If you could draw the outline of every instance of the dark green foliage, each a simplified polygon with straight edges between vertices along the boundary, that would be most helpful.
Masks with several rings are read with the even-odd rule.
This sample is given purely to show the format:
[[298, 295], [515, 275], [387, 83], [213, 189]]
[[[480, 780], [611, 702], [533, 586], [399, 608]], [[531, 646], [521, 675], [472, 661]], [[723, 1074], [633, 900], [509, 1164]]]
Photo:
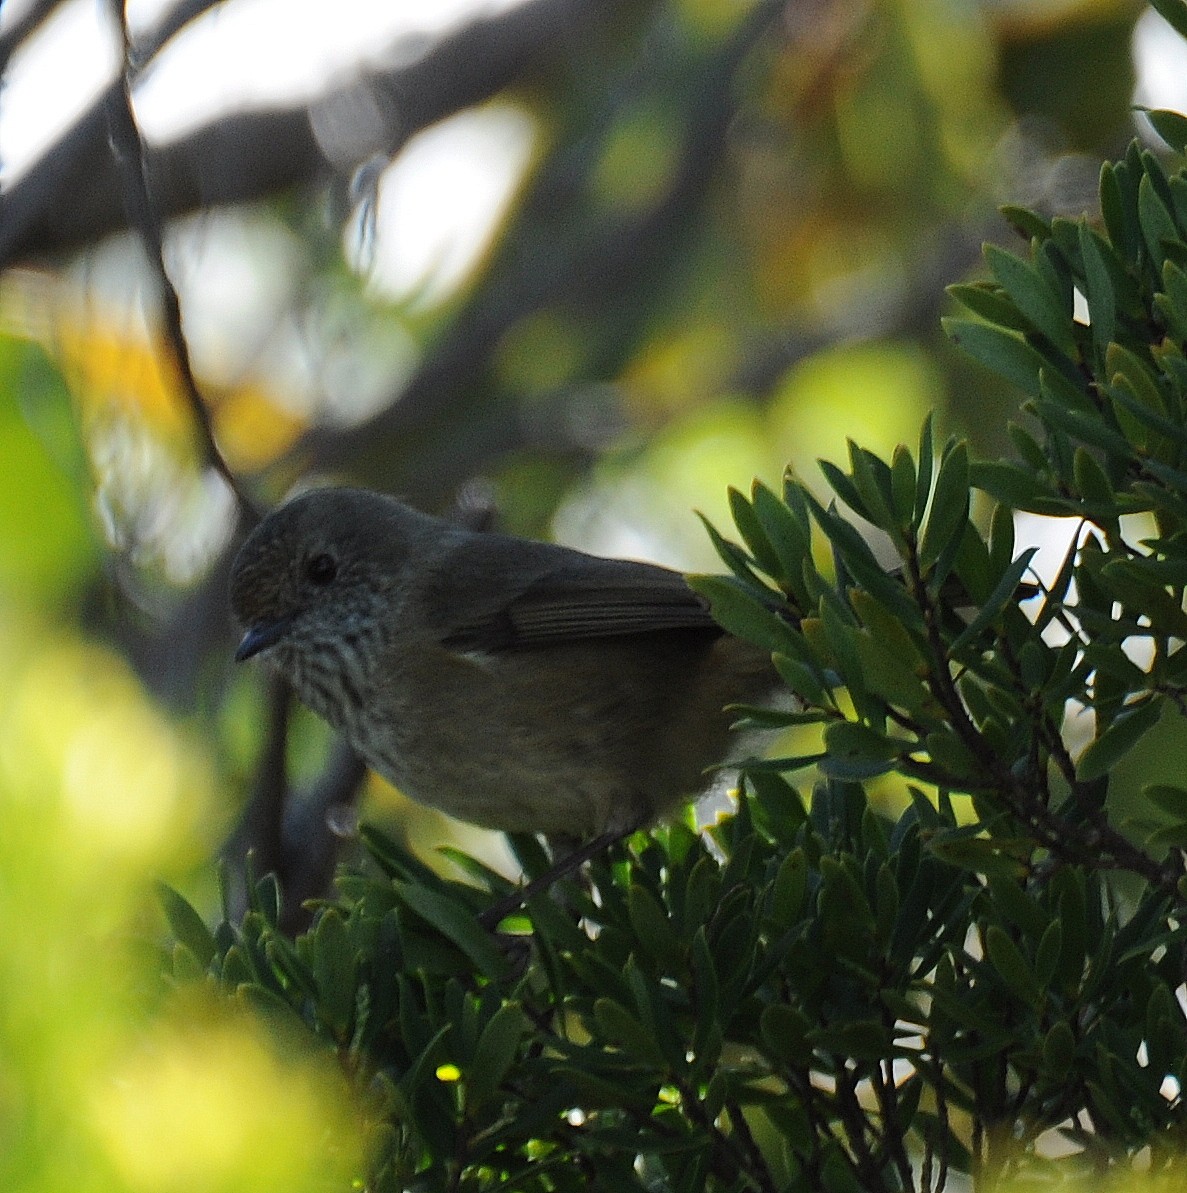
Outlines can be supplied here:
[[[366, 834], [374, 869], [340, 877], [337, 897], [295, 943], [277, 932], [276, 885], [263, 881], [243, 922], [209, 932], [183, 900], [166, 893], [178, 980], [200, 975], [280, 1016], [295, 1017], [342, 1058], [375, 1125], [371, 1190], [935, 1190], [960, 1171], [982, 1188], [1016, 1172], [1093, 1174], [1139, 1161], [1162, 1173], [1181, 1164], [1187, 1026], [1177, 992], [1184, 978], [1187, 789], [1168, 782], [1147, 787], [1139, 817], [1122, 827], [1110, 799], [1114, 771], [1187, 696], [1187, 178], [1138, 148], [1101, 172], [1103, 227], [1010, 212], [1031, 243], [1024, 258], [987, 250], [991, 281], [953, 289], [974, 318], [949, 321], [951, 336], [1025, 392], [1028, 421], [1012, 429], [1018, 460], [974, 461], [961, 441], [936, 448], [929, 419], [915, 454], [902, 447], [889, 463], [852, 444], [847, 469], [825, 463], [829, 505], [790, 475], [782, 490], [730, 494], [739, 545], [712, 530], [730, 576], [694, 578], [725, 627], [766, 647], [799, 702], [792, 711], [741, 709], [738, 717], [791, 732], [793, 754], [748, 765], [736, 814], [702, 836], [679, 824], [639, 836], [518, 918], [523, 934], [497, 942], [477, 926], [477, 913], [509, 888], [504, 880], [459, 857], [473, 884], [446, 881], [375, 833]], [[1040, 589], [1015, 538], [1014, 510], [1076, 518], [1079, 532], [1054, 580]], [[871, 802], [863, 783], [886, 775], [906, 808], [893, 817]], [[890, 571], [852, 516], [878, 527], [898, 562]], [[1088, 741], [1068, 734], [1069, 707], [1094, 714]], [[1073, 1149], [1061, 1160], [1044, 1159], [1040, 1138], [1060, 1133]], [[533, 841], [515, 842], [529, 875], [546, 863]], [[1154, 126], [1176, 138], [1182, 119], [1155, 114]], [[816, 767], [810, 800], [791, 782]], [[1085, 297], [1088, 322], [1073, 320], [1073, 292]]]

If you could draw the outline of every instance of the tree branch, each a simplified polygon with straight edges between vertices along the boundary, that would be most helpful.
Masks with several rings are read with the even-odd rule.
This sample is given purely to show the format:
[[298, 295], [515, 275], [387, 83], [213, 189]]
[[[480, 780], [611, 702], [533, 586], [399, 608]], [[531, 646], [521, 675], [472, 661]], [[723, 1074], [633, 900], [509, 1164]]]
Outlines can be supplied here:
[[159, 287], [162, 323], [166, 342], [180, 388], [194, 420], [206, 464], [222, 478], [236, 498], [241, 513], [249, 522], [258, 521], [260, 513], [223, 457], [214, 436], [212, 420], [194, 374], [182, 326], [179, 297], [164, 263], [162, 225], [150, 194], [146, 175], [144, 142], [136, 122], [131, 99], [131, 48], [122, 0], [109, 0], [109, 7], [121, 37], [123, 63], [118, 86], [110, 90], [106, 111], [113, 159], [123, 184], [124, 200], [129, 222], [139, 235]]
[[[178, 141], [148, 149], [145, 172], [162, 220], [213, 206], [262, 198], [294, 185], [312, 183], [333, 173], [347, 174], [376, 153], [391, 157], [417, 131], [497, 93], [555, 52], [557, 40], [584, 38], [593, 22], [606, 19], [619, 6], [587, 0], [534, 0], [495, 16], [476, 20], [438, 41], [426, 54], [395, 67], [365, 72], [309, 103], [222, 116]], [[123, 83], [115, 81], [5, 197], [0, 212], [0, 267], [77, 248], [128, 226], [122, 207], [120, 179], [107, 144], [107, 110]], [[187, 20], [213, 6], [212, 0], [193, 0], [131, 55], [139, 69]], [[389, 47], [391, 58], [404, 46]]]

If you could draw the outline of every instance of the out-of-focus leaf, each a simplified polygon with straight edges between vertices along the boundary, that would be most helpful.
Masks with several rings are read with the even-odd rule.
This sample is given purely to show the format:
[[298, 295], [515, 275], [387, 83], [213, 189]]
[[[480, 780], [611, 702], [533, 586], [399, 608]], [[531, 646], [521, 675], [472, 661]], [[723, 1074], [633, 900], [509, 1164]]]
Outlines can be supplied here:
[[1187, 4], [1182, 0], [1150, 0], [1152, 6], [1182, 37], [1187, 38]]
[[319, 1010], [325, 1022], [338, 1034], [346, 1033], [355, 1009], [357, 952], [350, 939], [345, 922], [336, 908], [328, 908], [320, 915], [312, 934], [313, 954], [313, 973], [317, 985]]
[[213, 935], [201, 917], [188, 901], [171, 887], [162, 882], [157, 884], [157, 892], [171, 929], [178, 942], [186, 947], [204, 969], [216, 955], [217, 948]]
[[68, 393], [37, 348], [0, 335], [0, 391], [7, 396], [0, 408], [0, 593], [40, 609], [58, 607], [75, 596], [98, 561], [97, 545], [88, 524], [85, 501], [80, 496], [89, 482]]
[[1187, 822], [1187, 789], [1170, 784], [1154, 783], [1143, 786], [1142, 795], [1158, 809]]

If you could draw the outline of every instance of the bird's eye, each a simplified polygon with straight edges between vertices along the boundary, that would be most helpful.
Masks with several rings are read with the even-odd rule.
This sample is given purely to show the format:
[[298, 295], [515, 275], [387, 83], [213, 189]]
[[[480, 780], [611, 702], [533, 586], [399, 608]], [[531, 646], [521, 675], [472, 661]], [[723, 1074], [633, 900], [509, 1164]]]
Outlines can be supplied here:
[[317, 586], [324, 586], [332, 583], [337, 574], [337, 565], [332, 556], [323, 553], [312, 557], [306, 565], [306, 574], [308, 579]]

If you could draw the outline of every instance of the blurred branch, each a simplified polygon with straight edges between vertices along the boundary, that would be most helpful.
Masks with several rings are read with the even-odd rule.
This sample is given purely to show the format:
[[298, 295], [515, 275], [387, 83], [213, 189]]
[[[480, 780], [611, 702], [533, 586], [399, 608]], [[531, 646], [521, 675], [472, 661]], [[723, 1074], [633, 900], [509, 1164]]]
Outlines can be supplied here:
[[120, 32], [123, 60], [119, 85], [108, 92], [107, 118], [113, 160], [123, 182], [125, 206], [130, 224], [139, 235], [160, 290], [161, 314], [165, 338], [182, 391], [198, 431], [206, 464], [222, 478], [236, 498], [241, 515], [250, 523], [261, 515], [224, 458], [214, 436], [212, 420], [197, 383], [182, 326], [179, 297], [164, 263], [162, 225], [149, 191], [145, 166], [145, 145], [134, 115], [131, 94], [131, 51], [123, 0], [108, 0], [112, 18]]
[[12, 55], [31, 34], [36, 31], [55, 10], [61, 6], [64, 0], [32, 0], [13, 20], [12, 24], [0, 34], [0, 75], [5, 70]]
[[[311, 183], [332, 173], [347, 174], [374, 155], [392, 156], [417, 131], [498, 92], [555, 51], [557, 40], [584, 38], [592, 22], [604, 20], [619, 7], [594, 0], [532, 0], [496, 16], [475, 20], [442, 39], [410, 62], [407, 38], [390, 47], [389, 57], [401, 59], [399, 65], [363, 73], [312, 102], [222, 116], [173, 143], [147, 150], [145, 171], [162, 220], [216, 205], [259, 199], [296, 184]], [[128, 226], [121, 203], [119, 174], [107, 144], [106, 110], [123, 84], [115, 81], [81, 118], [7, 194], [0, 209], [0, 266], [77, 248]], [[132, 60], [141, 68], [179, 28], [214, 3], [193, 0], [132, 52]]]
[[[527, 414], [489, 397], [484, 377], [504, 336], [519, 320], [553, 302], [574, 308], [585, 322], [602, 316], [625, 320], [633, 336], [645, 322], [633, 302], [623, 297], [643, 288], [654, 294], [664, 289], [654, 279], [679, 266], [686, 222], [700, 209], [727, 141], [727, 133], [738, 107], [737, 71], [784, 10], [784, 0], [766, 0], [755, 7], [726, 44], [703, 64], [688, 88], [688, 106], [679, 124], [686, 132], [679, 158], [664, 192], [648, 207], [593, 221], [575, 216], [565, 222], [588, 234], [575, 244], [570, 236], [542, 235], [525, 248], [522, 230], [542, 224], [551, 229], [572, 200], [571, 162], [540, 179], [521, 209], [518, 228], [508, 233], [503, 273], [452, 321], [435, 353], [374, 418], [351, 428], [316, 428], [295, 450], [319, 468], [333, 469], [347, 465], [365, 481], [439, 504], [464, 480], [512, 450], [537, 446], [581, 456], [597, 451], [568, 429], [584, 421], [572, 416], [587, 399], [587, 391], [559, 393], [543, 412], [537, 405]], [[555, 436], [543, 443], [541, 431]]]
[[266, 728], [247, 806], [235, 831], [221, 852], [240, 886], [234, 893], [241, 912], [246, 906], [246, 859], [250, 853], [256, 875], [274, 873], [283, 896], [282, 929], [294, 933], [307, 926], [310, 917], [303, 905], [310, 899], [324, 896], [330, 889], [342, 837], [334, 824], [352, 814], [368, 770], [356, 753], [339, 738], [317, 780], [305, 791], [290, 790], [286, 757], [292, 698], [291, 690], [281, 680], [271, 677], [265, 690]]
[[311, 787], [291, 793], [283, 820], [282, 852], [278, 874], [282, 876], [283, 900], [281, 928], [294, 934], [307, 926], [313, 915], [304, 906], [308, 900], [325, 897], [329, 893], [343, 843], [355, 839], [354, 827], [355, 811], [368, 771], [362, 760], [343, 740], [337, 739], [323, 769]]
[[[118, 172], [112, 160], [107, 137], [107, 107], [124, 83], [117, 78], [41, 158], [12, 187], [0, 195], [0, 267], [83, 244], [123, 225], [124, 216]], [[184, 0], [134, 43], [129, 54], [135, 76], [187, 23], [226, 0]], [[91, 211], [105, 211], [107, 223], [91, 236], [83, 233]], [[31, 32], [31, 27], [20, 30], [22, 38]]]
[[291, 690], [280, 679], [270, 677], [266, 686], [267, 725], [262, 748], [258, 759], [249, 802], [241, 823], [227, 850], [233, 861], [238, 862], [250, 851], [254, 853], [260, 873], [274, 872], [280, 877], [286, 870], [282, 827], [288, 782], [286, 755], [287, 733], [292, 702]]
[[758, 399], [767, 397], [791, 367], [824, 349], [842, 342], [859, 342], [905, 335], [926, 335], [937, 327], [948, 300], [945, 286], [952, 277], [963, 277], [981, 259], [981, 247], [1001, 222], [1000, 217], [988, 214], [980, 225], [967, 216], [930, 229], [926, 240], [903, 266], [910, 271], [900, 283], [864, 289], [860, 297], [844, 304], [834, 319], [823, 319], [815, 326], [789, 326], [754, 341], [747, 348], [744, 359], [727, 387], [730, 392]]

